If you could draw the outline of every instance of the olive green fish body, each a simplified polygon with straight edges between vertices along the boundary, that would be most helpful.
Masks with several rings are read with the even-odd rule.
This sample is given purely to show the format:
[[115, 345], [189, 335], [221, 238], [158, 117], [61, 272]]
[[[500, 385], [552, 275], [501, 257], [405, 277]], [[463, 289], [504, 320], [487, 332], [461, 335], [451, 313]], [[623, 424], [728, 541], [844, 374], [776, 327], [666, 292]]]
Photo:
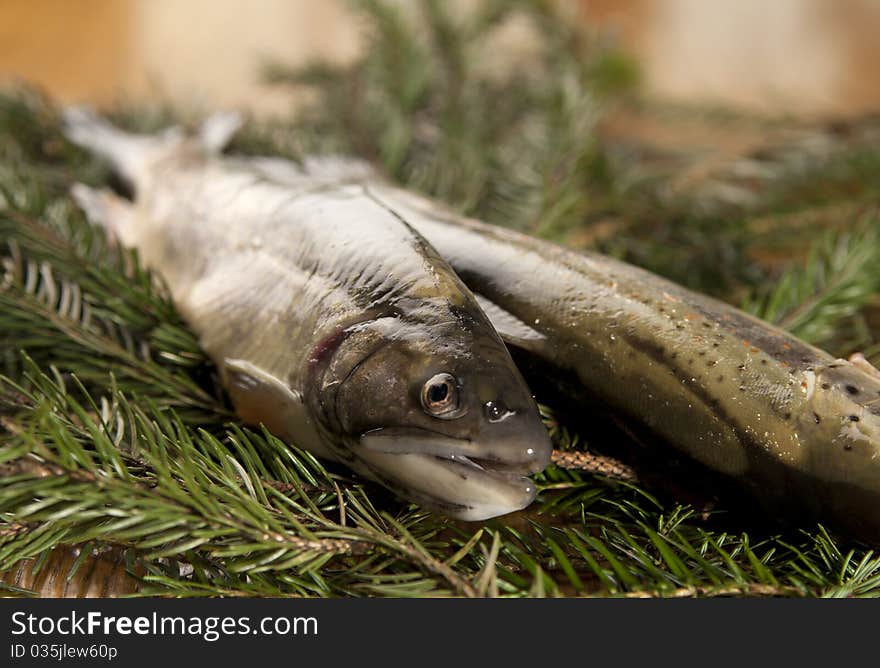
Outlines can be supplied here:
[[583, 389], [709, 468], [736, 479], [767, 505], [781, 504], [873, 541], [880, 540], [880, 373], [837, 358], [725, 303], [691, 291], [641, 269], [599, 254], [581, 254], [511, 231], [454, 216], [426, 200], [378, 183], [373, 193], [415, 226], [453, 267], [476, 294], [488, 300], [487, 312], [509, 345], [518, 346], [559, 368], [575, 373]]

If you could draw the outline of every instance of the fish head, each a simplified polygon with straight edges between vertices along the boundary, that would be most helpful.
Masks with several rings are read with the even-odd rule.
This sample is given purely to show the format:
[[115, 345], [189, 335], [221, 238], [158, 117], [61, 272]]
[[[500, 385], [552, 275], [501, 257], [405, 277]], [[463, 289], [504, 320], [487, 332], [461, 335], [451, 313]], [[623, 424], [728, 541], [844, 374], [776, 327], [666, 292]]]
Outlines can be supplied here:
[[331, 394], [324, 397], [323, 406], [330, 408], [329, 422], [345, 444], [352, 466], [420, 505], [463, 519], [480, 520], [518, 510], [530, 504], [536, 494], [535, 483], [527, 477], [546, 468], [550, 460], [551, 444], [532, 395], [500, 339], [491, 331], [480, 332], [466, 328], [453, 331], [410, 328], [397, 322], [376, 322], [348, 337], [337, 369], [330, 368], [323, 384]]

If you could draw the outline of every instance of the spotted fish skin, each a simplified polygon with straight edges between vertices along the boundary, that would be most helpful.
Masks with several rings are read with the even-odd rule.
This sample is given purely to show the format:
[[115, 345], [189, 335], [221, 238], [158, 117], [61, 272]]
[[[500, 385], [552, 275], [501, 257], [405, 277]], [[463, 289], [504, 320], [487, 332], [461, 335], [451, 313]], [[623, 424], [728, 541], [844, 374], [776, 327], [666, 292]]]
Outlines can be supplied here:
[[725, 303], [694, 292], [634, 266], [594, 253], [577, 253], [548, 242], [452, 214], [435, 203], [376, 180], [374, 195], [413, 224], [455, 269], [469, 287], [508, 318], [492, 319], [508, 344], [576, 376], [585, 397], [596, 398], [634, 424], [645, 427], [682, 453], [735, 481], [769, 509], [820, 521], [873, 544], [880, 544], [880, 374], [868, 365], [837, 359], [779, 329]]

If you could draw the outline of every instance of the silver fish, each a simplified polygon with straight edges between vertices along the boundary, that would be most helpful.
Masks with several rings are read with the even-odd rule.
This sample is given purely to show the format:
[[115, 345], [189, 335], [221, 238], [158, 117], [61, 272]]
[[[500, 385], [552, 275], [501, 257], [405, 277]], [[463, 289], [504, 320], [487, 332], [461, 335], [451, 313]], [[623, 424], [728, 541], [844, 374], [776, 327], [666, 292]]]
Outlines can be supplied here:
[[127, 134], [84, 110], [69, 110], [65, 117], [68, 138], [105, 158], [134, 189], [134, 202], [77, 184], [72, 192], [92, 220], [99, 222], [124, 246], [136, 248], [142, 261], [163, 277], [178, 308], [216, 364], [238, 413], [247, 423], [263, 424], [277, 435], [321, 457], [339, 461], [417, 503], [469, 521], [487, 518], [526, 507], [535, 497], [535, 484], [526, 476], [543, 469], [550, 460], [550, 443], [533, 398], [505, 347], [468, 289], [422, 237], [359, 184], [332, 184], [305, 177], [294, 184], [276, 179], [273, 159], [224, 158], [218, 152], [238, 126], [235, 116], [214, 116], [206, 122], [199, 137], [187, 137], [175, 129], [152, 137]]

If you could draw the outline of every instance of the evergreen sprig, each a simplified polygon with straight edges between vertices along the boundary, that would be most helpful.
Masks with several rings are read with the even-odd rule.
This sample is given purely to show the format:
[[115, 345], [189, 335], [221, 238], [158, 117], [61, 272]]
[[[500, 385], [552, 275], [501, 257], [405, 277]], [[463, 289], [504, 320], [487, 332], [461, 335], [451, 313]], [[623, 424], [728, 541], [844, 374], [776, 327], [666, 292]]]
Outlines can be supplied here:
[[880, 221], [873, 216], [851, 230], [826, 234], [812, 246], [803, 263], [789, 269], [782, 275], [772, 289], [746, 305], [747, 310], [790, 331], [807, 342], [840, 351], [855, 350], [871, 342], [870, 328], [864, 325], [845, 327], [841, 325], [854, 324], [864, 308], [875, 301], [880, 291]]
[[[687, 503], [673, 492], [554, 466], [537, 477], [539, 500], [522, 514], [481, 523], [460, 523], [419, 509], [264, 432], [238, 425], [210, 363], [174, 309], [160, 280], [140, 267], [136, 255], [118, 251], [88, 225], [66, 194], [71, 182], [106, 183], [107, 167], [64, 141], [53, 104], [29, 90], [0, 95], [0, 509], [0, 564], [9, 594], [24, 595], [54, 567], [70, 585], [107, 574], [87, 565], [110, 553], [138, 595], [194, 596], [876, 596], [880, 590], [880, 556], [815, 527], [769, 526], [737, 508], [734, 499]], [[839, 354], [877, 342], [877, 222], [859, 222], [852, 212], [877, 199], [870, 134], [818, 156], [795, 143], [768, 148], [762, 158], [766, 179], [742, 179], [748, 170], [717, 172], [711, 179], [751, 192], [749, 198], [712, 203], [712, 189], [693, 188], [670, 197], [668, 186], [682, 164], [603, 136], [600, 120], [631, 93], [636, 69], [600, 39], [581, 32], [545, 1], [482, 2], [470, 16], [452, 16], [445, 3], [428, 0], [412, 7], [372, 0], [356, 3], [368, 34], [364, 54], [350, 66], [316, 63], [296, 71], [275, 67], [274, 79], [313, 87], [317, 101], [287, 122], [252, 123], [236, 138], [233, 151], [299, 157], [315, 149], [351, 153], [375, 162], [388, 176], [477, 216], [579, 246], [595, 246], [735, 302], [753, 293], [752, 309]], [[491, 52], [510, 19], [525, 20], [535, 47], [521, 66], [493, 70]], [[604, 450], [603, 438], [560, 422], [549, 408], [544, 411], [557, 449], [568, 452]], [[115, 114], [128, 127], [153, 128], [184, 113], [130, 109]], [[774, 290], [755, 286], [780, 274], [755, 251], [767, 248], [797, 258]], [[804, 257], [804, 239], [829, 226], [832, 230]], [[9, 583], [13, 571], [26, 577], [21, 586]]]

